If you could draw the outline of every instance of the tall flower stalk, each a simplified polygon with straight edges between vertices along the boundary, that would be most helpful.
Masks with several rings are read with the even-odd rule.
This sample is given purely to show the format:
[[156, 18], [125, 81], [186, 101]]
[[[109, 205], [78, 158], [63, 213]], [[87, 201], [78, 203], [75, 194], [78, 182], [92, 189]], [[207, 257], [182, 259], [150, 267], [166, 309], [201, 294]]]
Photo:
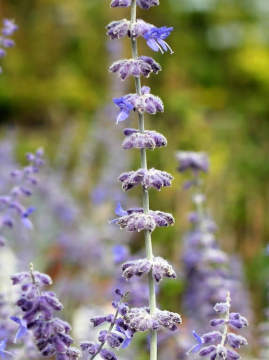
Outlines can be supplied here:
[[144, 231], [146, 258], [125, 263], [122, 267], [123, 275], [126, 279], [147, 274], [149, 291], [149, 308], [132, 308], [125, 316], [126, 323], [136, 331], [150, 331], [150, 360], [157, 360], [157, 330], [163, 326], [174, 331], [177, 324], [181, 322], [179, 315], [157, 309], [156, 301], [155, 282], [159, 282], [164, 277], [175, 278], [175, 273], [171, 266], [163, 259], [159, 257], [154, 257], [153, 252], [151, 234], [155, 228], [173, 225], [174, 221], [172, 215], [158, 211], [150, 211], [149, 200], [149, 189], [154, 188], [159, 190], [165, 186], [170, 186], [172, 177], [169, 173], [154, 169], [148, 169], [147, 160], [147, 150], [167, 145], [167, 141], [162, 135], [154, 131], [145, 130], [144, 113], [155, 114], [163, 111], [163, 104], [161, 99], [151, 94], [149, 88], [141, 85], [141, 76], [149, 77], [151, 73], [158, 73], [162, 68], [152, 58], [138, 55], [137, 37], [144, 37], [149, 47], [154, 51], [163, 53], [168, 50], [172, 53], [171, 49], [165, 40], [173, 29], [165, 27], [158, 28], [137, 18], [137, 5], [143, 9], [148, 9], [153, 6], [159, 5], [159, 0], [112, 0], [111, 7], [130, 7], [131, 11], [130, 21], [125, 19], [109, 23], [107, 33], [111, 39], [118, 39], [128, 35], [131, 41], [132, 58], [118, 61], [111, 65], [110, 71], [118, 74], [123, 81], [130, 76], [134, 76], [136, 92], [114, 100], [115, 105], [120, 109], [117, 119], [117, 123], [126, 120], [132, 111], [136, 111], [138, 115], [138, 129], [125, 129], [126, 138], [123, 144], [123, 149], [140, 148], [141, 166], [140, 170], [123, 173], [119, 178], [125, 191], [130, 189], [137, 185], [142, 185], [142, 196], [143, 208], [123, 210], [119, 204], [115, 212], [119, 217], [112, 221], [121, 227], [131, 231]]
[[[152, 274], [152, 270], [148, 273], [149, 293], [149, 300], [150, 314], [154, 316], [156, 309], [156, 297], [154, 280]], [[153, 257], [152, 241], [151, 237], [151, 233], [149, 230], [145, 230], [145, 237], [146, 255], [148, 260], [152, 261]], [[154, 360], [157, 359], [157, 330], [151, 332], [150, 351], [150, 359]], [[144, 213], [147, 214], [149, 213], [149, 195], [148, 190], [143, 187], [142, 191], [143, 201], [143, 205]], [[136, 0], [132, 0], [131, 9], [131, 28], [136, 24], [136, 13], [137, 7]], [[141, 157], [141, 168], [147, 171], [147, 156], [146, 149], [142, 148], [140, 151]], [[138, 52], [137, 41], [135, 37], [131, 37], [132, 51], [132, 55], [134, 59], [138, 59]], [[139, 128], [140, 132], [144, 132], [145, 128], [144, 119], [144, 115], [142, 112], [138, 112]], [[138, 96], [142, 96], [141, 89], [141, 81], [140, 77], [135, 77], [136, 92]]]

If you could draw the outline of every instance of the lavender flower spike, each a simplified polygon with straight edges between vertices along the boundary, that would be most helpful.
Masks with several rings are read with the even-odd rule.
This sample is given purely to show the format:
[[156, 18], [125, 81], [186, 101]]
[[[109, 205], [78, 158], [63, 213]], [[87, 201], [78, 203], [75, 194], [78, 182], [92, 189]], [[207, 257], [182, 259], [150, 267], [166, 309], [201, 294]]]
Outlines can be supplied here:
[[62, 310], [63, 306], [54, 293], [42, 289], [52, 283], [51, 278], [47, 275], [33, 270], [33, 265], [30, 265], [30, 271], [16, 274], [11, 277], [13, 285], [19, 285], [21, 293], [16, 305], [21, 309], [21, 317], [13, 317], [13, 320], [20, 325], [19, 331], [16, 337], [18, 339], [25, 335], [26, 331], [31, 330], [35, 339], [36, 345], [42, 356], [49, 357], [56, 356], [56, 359], [67, 360], [71, 359], [74, 360], [78, 359], [80, 352], [76, 349], [71, 347], [73, 340], [69, 334], [71, 329], [70, 325], [66, 322], [55, 316], [54, 313]]
[[171, 48], [165, 40], [170, 34], [173, 29], [173, 27], [169, 27], [169, 28], [164, 26], [164, 27], [157, 28], [159, 27], [154, 27], [147, 32], [143, 35], [146, 40], [147, 40], [147, 44], [152, 50], [156, 52], [160, 51], [162, 54], [167, 51], [169, 50], [171, 54], [173, 54], [173, 50]]
[[[181, 322], [181, 317], [177, 314], [160, 310], [156, 306], [155, 282], [161, 281], [164, 277], [175, 278], [176, 274], [167, 261], [160, 257], [155, 257], [153, 253], [151, 236], [156, 227], [166, 227], [174, 224], [174, 219], [171, 214], [160, 211], [152, 211], [149, 206], [149, 189], [154, 188], [158, 190], [171, 185], [173, 177], [166, 172], [152, 168], [148, 170], [146, 150], [166, 146], [167, 141], [163, 135], [151, 130], [145, 130], [145, 124], [144, 117], [145, 113], [155, 114], [164, 110], [163, 104], [160, 98], [151, 94], [148, 87], [142, 86], [141, 77], [148, 77], [153, 73], [157, 74], [161, 70], [161, 66], [151, 57], [138, 55], [137, 37], [142, 36], [146, 39], [149, 46], [155, 51], [159, 51], [163, 53], [168, 50], [172, 53], [171, 48], [165, 41], [173, 29], [165, 27], [159, 28], [136, 18], [137, 5], [144, 9], [148, 9], [153, 6], [159, 5], [159, 0], [111, 0], [111, 7], [131, 7], [131, 21], [125, 19], [110, 23], [107, 28], [107, 33], [111, 39], [120, 38], [127, 36], [131, 38], [132, 58], [117, 61], [110, 66], [109, 71], [118, 74], [123, 81], [130, 76], [134, 77], [136, 93], [126, 95], [118, 99], [114, 99], [115, 104], [119, 106], [120, 110], [117, 122], [126, 120], [133, 109], [138, 115], [139, 129], [125, 129], [123, 133], [126, 137], [122, 145], [124, 149], [140, 148], [141, 167], [136, 171], [123, 172], [118, 179], [122, 182], [123, 190], [127, 191], [138, 185], [142, 186], [143, 208], [132, 208], [125, 211], [119, 204], [116, 209], [117, 218], [110, 222], [128, 231], [144, 232], [146, 252], [146, 258], [125, 262], [122, 267], [122, 274], [125, 279], [130, 279], [144, 275], [148, 276], [149, 300], [148, 298], [149, 307], [126, 309], [121, 327], [126, 332], [126, 327], [134, 331], [150, 331], [150, 360], [157, 360], [157, 331], [164, 328], [174, 331]], [[115, 360], [115, 353], [99, 352], [103, 359]], [[101, 340], [107, 339], [107, 333], [101, 333]], [[114, 338], [111, 343], [118, 343], [120, 339]]]
[[230, 328], [235, 329], [241, 329], [242, 327], [247, 326], [247, 320], [238, 313], [230, 313], [231, 301], [230, 294], [228, 291], [225, 303], [217, 303], [213, 309], [224, 316], [221, 318], [211, 320], [211, 325], [220, 329], [220, 330], [215, 331], [205, 334], [201, 337], [194, 332], [193, 331], [194, 336], [198, 343], [190, 349], [187, 354], [196, 353], [199, 351], [198, 356], [201, 357], [206, 357], [210, 356], [210, 359], [218, 359], [235, 360], [240, 359], [240, 355], [235, 351], [241, 347], [248, 344], [246, 339], [243, 336], [235, 334], [234, 332], [230, 332]]
[[107, 323], [109, 327], [107, 330], [100, 330], [98, 338], [98, 343], [86, 341], [81, 343], [80, 346], [83, 353], [83, 358], [89, 360], [93, 360], [99, 354], [103, 359], [108, 360], [117, 360], [115, 353], [106, 347], [114, 349], [119, 349], [128, 346], [132, 339], [133, 335], [135, 331], [125, 324], [123, 318], [129, 310], [128, 305], [124, 302], [126, 298], [127, 294], [123, 294], [120, 289], [116, 289], [115, 293], [119, 299], [118, 301], [114, 301], [112, 304], [115, 309], [115, 314], [113, 315], [111, 314], [93, 318], [92, 317], [91, 321], [95, 327]]

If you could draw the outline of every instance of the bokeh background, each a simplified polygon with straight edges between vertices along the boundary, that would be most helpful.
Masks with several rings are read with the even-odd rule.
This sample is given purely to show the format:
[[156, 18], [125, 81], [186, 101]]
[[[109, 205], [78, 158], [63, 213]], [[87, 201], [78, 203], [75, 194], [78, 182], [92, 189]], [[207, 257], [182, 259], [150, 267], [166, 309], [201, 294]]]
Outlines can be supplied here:
[[[191, 206], [189, 196], [181, 188], [186, 177], [176, 174], [175, 152], [180, 149], [208, 152], [211, 162], [210, 173], [204, 178], [210, 211], [219, 227], [218, 236], [222, 248], [229, 253], [240, 255], [244, 261], [244, 270], [258, 320], [265, 302], [265, 282], [268, 277], [269, 263], [264, 251], [269, 237], [269, 160], [269, 105], [269, 1], [262, 0], [163, 0], [161, 6], [139, 15], [152, 24], [175, 26], [169, 43], [176, 53], [172, 55], [153, 55], [164, 68], [160, 75], [145, 81], [165, 102], [165, 113], [147, 118], [146, 126], [164, 133], [169, 141], [167, 149], [149, 153], [149, 161], [152, 166], [171, 172], [176, 178], [170, 190], [150, 193], [152, 208], [172, 212], [176, 219], [176, 225], [170, 230], [159, 230], [154, 233], [154, 243], [157, 250], [180, 267], [181, 236], [188, 227], [187, 214]], [[54, 200], [58, 196], [63, 208], [70, 207], [76, 214], [75, 226], [71, 223], [70, 238], [77, 227], [86, 240], [88, 235], [96, 240], [88, 251], [99, 250], [97, 238], [105, 239], [105, 243], [124, 242], [125, 234], [110, 229], [106, 222], [112, 218], [115, 204], [120, 198], [120, 184], [115, 180], [119, 171], [129, 170], [138, 165], [138, 154], [131, 152], [127, 155], [119, 149], [122, 140], [121, 129], [115, 126], [115, 108], [110, 106], [112, 98], [133, 89], [133, 83], [119, 84], [107, 70], [111, 61], [131, 54], [128, 40], [110, 45], [105, 34], [105, 25], [112, 20], [130, 16], [127, 10], [109, 9], [109, 1], [101, 0], [2, 0], [0, 4], [1, 17], [14, 18], [19, 27], [15, 37], [16, 45], [2, 62], [4, 71], [0, 78], [0, 113], [1, 141], [11, 143], [14, 160], [24, 163], [24, 153], [40, 146], [44, 147], [47, 160], [46, 190]], [[90, 257], [69, 259], [58, 242], [66, 223], [54, 223], [51, 204], [46, 204], [41, 200], [36, 216], [35, 251], [36, 263], [55, 277], [67, 278], [76, 271], [94, 266]], [[180, 279], [177, 283], [166, 285], [162, 295], [162, 301], [177, 309], [183, 287]], [[124, 204], [139, 205], [139, 190], [122, 199]], [[138, 251], [143, 248], [143, 239], [139, 236], [131, 239], [131, 251]], [[105, 265], [113, 255], [112, 245], [102, 253]], [[152, 54], [141, 39], [139, 45], [141, 54]], [[102, 280], [106, 285], [111, 283], [106, 274]], [[85, 294], [85, 302], [93, 301]], [[126, 126], [133, 125], [134, 116]]]

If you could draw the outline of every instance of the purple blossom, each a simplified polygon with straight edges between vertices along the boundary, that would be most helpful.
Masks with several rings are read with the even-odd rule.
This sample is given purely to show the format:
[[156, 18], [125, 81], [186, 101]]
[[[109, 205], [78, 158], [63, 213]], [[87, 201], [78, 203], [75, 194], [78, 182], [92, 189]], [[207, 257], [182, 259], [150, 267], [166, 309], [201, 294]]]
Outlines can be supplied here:
[[134, 94], [129, 94], [117, 99], [113, 100], [116, 105], [120, 108], [120, 112], [117, 118], [117, 123], [124, 120], [128, 118], [129, 115], [132, 110], [142, 113], [146, 112], [154, 116], [158, 112], [163, 112], [164, 108], [162, 100], [158, 97], [150, 94], [150, 88], [145, 86], [141, 88], [141, 96]]
[[160, 191], [162, 187], [167, 187], [171, 186], [171, 182], [173, 179], [172, 175], [171, 175], [166, 172], [154, 169], [144, 170], [146, 169], [138, 169], [140, 170], [127, 172], [120, 175], [119, 180], [122, 184], [123, 191], [128, 191], [134, 187], [140, 185], [145, 189], [154, 188]]
[[4, 28], [3, 26], [2, 33], [5, 36], [12, 36], [14, 32], [18, 30], [18, 27], [13, 20], [5, 19], [3, 21]]
[[113, 255], [114, 263], [117, 264], [121, 263], [127, 259], [129, 255], [129, 248], [127, 246], [121, 245], [115, 245], [113, 248]]
[[179, 165], [178, 169], [180, 172], [184, 172], [188, 169], [190, 169], [196, 172], [203, 171], [203, 172], [207, 172], [209, 168], [209, 163], [208, 158], [206, 153], [201, 152], [183, 151], [179, 151], [176, 156], [178, 161], [179, 161]]
[[196, 331], [193, 330], [192, 333], [194, 337], [197, 342], [197, 344], [192, 347], [189, 351], [189, 353], [194, 353], [198, 352], [201, 348], [203, 346], [204, 342], [203, 338], [199, 336], [196, 332]]
[[143, 35], [147, 42], [147, 44], [152, 50], [156, 52], [160, 51], [162, 54], [167, 51], [169, 50], [172, 55], [173, 51], [166, 41], [165, 40], [170, 34], [173, 30], [173, 27], [167, 27], [163, 26], [165, 27], [159, 27], [161, 28], [155, 27], [151, 28], [150, 30]]
[[230, 294], [228, 291], [226, 299], [226, 302], [222, 304], [215, 304], [214, 310], [222, 315], [219, 319], [215, 319], [210, 322], [211, 326], [220, 326], [220, 331], [215, 331], [205, 334], [201, 337], [194, 333], [195, 338], [199, 344], [194, 345], [188, 352], [188, 354], [200, 351], [199, 354], [200, 357], [205, 357], [210, 355], [210, 359], [217, 359], [218, 357], [229, 360], [236, 360], [240, 358], [239, 354], [231, 349], [239, 349], [242, 345], [247, 345], [247, 341], [244, 337], [231, 332], [230, 331], [230, 327], [234, 328], [233, 327], [232, 322], [235, 318], [246, 326], [248, 321], [239, 314], [230, 313], [231, 301]]
[[154, 257], [152, 260], [146, 259], [131, 260], [126, 262], [122, 265], [122, 276], [127, 280], [128, 280], [135, 276], [139, 277], [149, 273], [151, 271], [154, 278], [157, 283], [164, 278], [176, 278], [176, 274], [174, 270], [170, 264], [164, 259], [160, 257]]
[[129, 116], [131, 112], [134, 108], [134, 106], [123, 97], [121, 97], [117, 99], [113, 99], [113, 101], [120, 109], [120, 111], [117, 117], [116, 123], [118, 124], [118, 123], [126, 120]]
[[129, 7], [131, 4], [131, 0], [111, 0], [111, 7]]
[[174, 224], [174, 219], [171, 214], [159, 211], [154, 211], [150, 210], [148, 214], [144, 213], [143, 209], [139, 208], [132, 208], [127, 210], [123, 210], [124, 212], [123, 215], [111, 221], [112, 225], [113, 224], [119, 225], [120, 228], [132, 232], [136, 231], [139, 232], [143, 230], [146, 230], [151, 232], [155, 230], [156, 227], [166, 227]]
[[114, 63], [110, 66], [109, 71], [114, 73], [118, 73], [119, 77], [123, 80], [124, 80], [130, 76], [137, 77], [143, 76], [145, 77], [149, 77], [151, 73], [155, 73], [156, 74], [161, 70], [161, 66], [154, 60], [152, 58], [144, 56], [140, 56], [139, 58], [135, 59], [126, 59], [120, 60]]
[[[137, 0], [137, 5], [141, 7], [143, 9], [148, 9], [151, 7], [159, 5], [159, 0]], [[131, 0], [111, 0], [111, 7], [129, 7], [131, 4]]]
[[148, 308], [131, 308], [124, 317], [125, 323], [132, 329], [138, 332], [142, 332], [152, 330], [159, 330], [165, 328], [171, 331], [175, 331], [178, 325], [180, 325], [182, 321], [180, 315], [176, 313], [170, 312], [169, 311], [156, 309], [155, 315], [151, 315]]
[[17, 318], [19, 317], [12, 316], [11, 319], [12, 320], [19, 325], [19, 327], [16, 334], [14, 341], [14, 343], [16, 343], [28, 333], [27, 324], [25, 320], [23, 319]]
[[6, 350], [6, 340], [2, 340], [0, 343], [0, 358], [3, 359], [8, 359], [13, 358], [13, 354], [10, 352]]
[[137, 149], [154, 149], [157, 147], [162, 147], [167, 145], [167, 141], [165, 137], [161, 134], [155, 131], [146, 130], [143, 133], [136, 129], [129, 129], [129, 128], [124, 130], [124, 134], [126, 137], [122, 144], [123, 149], [127, 150], [130, 149], [136, 148]]
[[137, 2], [138, 6], [139, 6], [143, 9], [148, 9], [154, 6], [158, 6], [159, 4], [159, 0], [137, 0]]
[[80, 344], [80, 347], [84, 355], [88, 358], [87, 355], [91, 355], [89, 359], [93, 359], [96, 355], [100, 354], [103, 359], [116, 359], [115, 354], [106, 347], [108, 346], [113, 349], [118, 349], [127, 346], [130, 342], [134, 334], [134, 331], [124, 324], [122, 316], [128, 312], [128, 305], [124, 302], [127, 294], [123, 294], [120, 289], [116, 289], [115, 293], [119, 299], [119, 300], [113, 302], [112, 304], [116, 311], [114, 315], [110, 314], [93, 318], [91, 320], [94, 326], [98, 326], [102, 324], [108, 323], [109, 325], [107, 330], [102, 329], [99, 333], [98, 338], [98, 343], [85, 341]]
[[[12, 39], [8, 38], [8, 36], [12, 36], [14, 32], [18, 29], [18, 27], [14, 22], [14, 21], [8, 19], [4, 19], [3, 21], [2, 36], [0, 36], [0, 58], [6, 56], [6, 51], [2, 48], [10, 48], [14, 46], [16, 44], [15, 43]], [[2, 72], [2, 68], [0, 66], [0, 73]]]
[[[17, 218], [18, 217], [25, 228], [32, 229], [33, 225], [30, 219], [30, 216], [36, 209], [32, 206], [26, 208], [23, 204], [25, 198], [29, 198], [32, 194], [34, 188], [38, 185], [37, 174], [44, 163], [43, 156], [43, 150], [38, 149], [35, 154], [28, 153], [26, 157], [29, 163], [23, 169], [17, 170], [13, 170], [10, 174], [10, 181], [13, 186], [8, 194], [0, 196], [0, 233], [3, 232], [6, 227], [12, 228], [14, 225]], [[4, 235], [0, 238], [4, 239]]]
[[125, 19], [121, 19], [123, 20], [115, 21], [111, 22], [106, 28], [107, 30], [107, 34], [110, 38], [111, 40], [116, 39], [120, 39], [127, 36], [134, 38], [142, 36], [146, 33], [152, 28], [155, 26], [140, 19], [136, 19], [138, 20], [133, 24], [129, 21]]

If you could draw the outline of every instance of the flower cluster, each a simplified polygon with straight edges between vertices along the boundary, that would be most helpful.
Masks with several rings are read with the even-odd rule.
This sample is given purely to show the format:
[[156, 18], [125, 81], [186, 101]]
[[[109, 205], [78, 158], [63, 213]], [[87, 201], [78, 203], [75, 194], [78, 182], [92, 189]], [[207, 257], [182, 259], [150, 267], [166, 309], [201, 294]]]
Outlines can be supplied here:
[[206, 153], [201, 152], [183, 151], [179, 151], [176, 155], [178, 162], [179, 160], [179, 165], [178, 169], [181, 173], [182, 172], [189, 169], [196, 173], [199, 173], [200, 171], [207, 172], [209, 167], [209, 163], [208, 158]]
[[156, 282], [158, 282], [164, 278], [176, 278], [176, 274], [174, 270], [170, 264], [164, 259], [160, 257], [155, 257], [151, 260], [147, 259], [143, 259], [133, 260], [125, 262], [122, 266], [122, 276], [128, 280], [134, 276], [138, 276], [138, 277], [142, 276], [151, 272]]
[[70, 325], [66, 322], [59, 318], [54, 316], [54, 313], [62, 310], [63, 306], [54, 293], [49, 291], [44, 291], [43, 288], [52, 284], [52, 280], [48, 275], [35, 271], [31, 267], [30, 272], [24, 272], [18, 273], [12, 276], [13, 285], [19, 285], [21, 293], [16, 305], [22, 310], [22, 317], [13, 317], [13, 320], [17, 322], [19, 326], [18, 332], [16, 338], [18, 339], [24, 336], [28, 331], [32, 331], [37, 347], [42, 355], [47, 357], [56, 356], [56, 360], [75, 360], [79, 358], [80, 352], [75, 348], [71, 347], [73, 340], [69, 334], [71, 329]]
[[[4, 19], [3, 22], [3, 27], [1, 32], [0, 41], [0, 58], [2, 58], [6, 56], [6, 51], [5, 49], [13, 47], [15, 45], [14, 41], [9, 37], [13, 35], [13, 34], [18, 28], [18, 27], [14, 22], [14, 21], [8, 19]], [[0, 66], [0, 73], [2, 72], [2, 68]]]
[[127, 150], [135, 148], [136, 149], [148, 149], [153, 150], [157, 147], [162, 147], [167, 145], [167, 141], [165, 137], [161, 134], [155, 131], [151, 130], [146, 130], [143, 132], [138, 131], [140, 130], [129, 128], [128, 128], [124, 130], [124, 134], [126, 137], [123, 142], [122, 145], [123, 149]]
[[116, 98], [112, 101], [119, 107], [120, 111], [117, 118], [117, 123], [121, 122], [127, 119], [132, 111], [137, 111], [141, 113], [146, 112], [150, 114], [155, 114], [158, 112], [164, 112], [164, 107], [162, 101], [159, 97], [155, 96], [150, 93], [150, 88], [145, 86], [141, 90], [141, 95], [133, 94], [129, 94], [120, 98]]
[[80, 346], [84, 356], [85, 360], [93, 360], [99, 354], [103, 360], [116, 360], [117, 358], [113, 351], [110, 348], [117, 350], [121, 348], [127, 347], [131, 341], [134, 334], [135, 330], [128, 326], [126, 322], [124, 321], [124, 317], [127, 313], [129, 309], [127, 304], [125, 301], [127, 294], [123, 294], [120, 289], [116, 289], [115, 293], [119, 297], [119, 301], [114, 301], [112, 304], [115, 309], [115, 315], [111, 314], [92, 318], [91, 321], [94, 327], [96, 327], [107, 323], [110, 327], [106, 330], [102, 329], [99, 333], [98, 339], [98, 343], [87, 341], [81, 342]]
[[167, 311], [162, 311], [158, 309], [155, 310], [154, 314], [150, 314], [150, 309], [141, 307], [139, 308], [132, 308], [125, 314], [124, 319], [125, 323], [132, 329], [135, 331], [142, 332], [152, 330], [159, 330], [164, 328], [174, 332], [182, 321], [179, 314]]
[[43, 156], [43, 149], [38, 149], [35, 154], [29, 152], [26, 156], [29, 164], [20, 170], [13, 170], [10, 175], [13, 186], [9, 193], [10, 194], [0, 196], [0, 246], [4, 246], [5, 240], [3, 234], [4, 228], [12, 228], [18, 216], [22, 223], [27, 229], [32, 229], [33, 225], [29, 217], [35, 211], [34, 207], [25, 207], [23, 204], [23, 200], [30, 197], [32, 195], [33, 189], [38, 183], [37, 174], [44, 163]]
[[133, 59], [123, 59], [115, 62], [110, 66], [109, 71], [113, 73], [117, 73], [122, 81], [131, 76], [136, 77], [143, 76], [147, 78], [152, 74], [150, 73], [158, 74], [158, 72], [162, 70], [160, 65], [152, 58], [147, 56], [140, 56], [139, 58]]
[[121, 229], [125, 229], [131, 232], [139, 232], [144, 230], [150, 232], [154, 231], [156, 227], [165, 227], [173, 225], [175, 221], [171, 214], [160, 211], [155, 211], [149, 210], [146, 214], [143, 208], [131, 208], [127, 210], [123, 210], [119, 203], [116, 209], [116, 213], [119, 217], [111, 221], [111, 223], [118, 225]]
[[120, 175], [119, 180], [122, 184], [123, 190], [127, 191], [138, 185], [142, 186], [143, 208], [132, 208], [125, 210], [118, 204], [115, 212], [118, 217], [110, 222], [128, 231], [133, 232], [144, 231], [146, 247], [146, 258], [127, 261], [122, 266], [122, 275], [127, 280], [144, 275], [148, 276], [149, 306], [130, 308], [123, 317], [125, 325], [135, 331], [151, 331], [150, 345], [151, 359], [157, 360], [157, 331], [164, 328], [174, 331], [181, 322], [181, 317], [177, 314], [160, 310], [156, 306], [156, 297], [155, 284], [165, 277], [176, 278], [175, 272], [165, 259], [153, 255], [151, 236], [156, 227], [166, 227], [174, 224], [174, 219], [172, 215], [166, 212], [149, 210], [149, 189], [153, 188], [158, 190], [170, 186], [173, 178], [169, 173], [153, 168], [148, 170], [147, 159], [147, 151], [167, 145], [167, 141], [163, 135], [151, 130], [145, 130], [144, 118], [145, 113], [152, 114], [165, 111], [161, 98], [151, 94], [150, 88], [141, 84], [141, 77], [149, 77], [152, 73], [156, 74], [161, 70], [161, 66], [153, 59], [147, 56], [138, 56], [137, 37], [144, 37], [148, 46], [154, 51], [163, 53], [167, 51], [173, 52], [166, 40], [174, 28], [165, 26], [160, 28], [136, 18], [136, 9], [137, 5], [143, 9], [148, 9], [153, 6], [159, 5], [159, 0], [111, 0], [111, 7], [131, 7], [131, 21], [124, 19], [110, 23], [107, 27], [107, 35], [112, 39], [119, 39], [127, 36], [131, 39], [132, 51], [132, 58], [115, 61], [110, 67], [108, 71], [118, 74], [123, 81], [131, 76], [135, 78], [136, 94], [131, 93], [114, 99], [114, 103], [120, 109], [115, 122], [119, 123], [126, 120], [133, 110], [138, 114], [139, 129], [128, 128], [124, 130], [125, 138], [122, 145], [123, 149], [140, 149], [141, 166], [138, 170], [126, 172]]
[[[159, 5], [159, 0], [136, 0], [137, 4], [143, 9], [148, 9], [151, 7]], [[111, 3], [111, 7], [127, 7], [131, 6], [132, 2], [132, 0], [112, 0]]]
[[162, 187], [167, 187], [171, 186], [171, 182], [174, 178], [168, 173], [163, 171], [157, 170], [153, 168], [148, 170], [146, 169], [141, 169], [134, 171], [126, 172], [120, 175], [119, 180], [122, 184], [123, 191], [127, 191], [138, 185], [142, 185], [144, 189], [154, 188], [160, 191]]
[[172, 55], [173, 51], [169, 45], [165, 40], [170, 34], [174, 27], [161, 27], [159, 28], [140, 19], [139, 19], [134, 23], [125, 19], [120, 20], [111, 22], [107, 27], [107, 35], [112, 39], [120, 39], [128, 35], [131, 38], [136, 38], [141, 36], [145, 38], [148, 46], [154, 51], [163, 53], [169, 50]]
[[197, 342], [189, 351], [189, 354], [198, 352], [199, 357], [208, 357], [212, 360], [218, 359], [235, 360], [241, 359], [237, 351], [240, 347], [248, 344], [246, 338], [233, 332], [248, 326], [248, 322], [246, 318], [237, 313], [230, 312], [231, 302], [230, 293], [228, 293], [224, 303], [218, 303], [213, 307], [216, 313], [220, 314], [220, 318], [213, 319], [209, 322], [211, 326], [218, 329], [200, 336], [193, 330], [193, 334]]

